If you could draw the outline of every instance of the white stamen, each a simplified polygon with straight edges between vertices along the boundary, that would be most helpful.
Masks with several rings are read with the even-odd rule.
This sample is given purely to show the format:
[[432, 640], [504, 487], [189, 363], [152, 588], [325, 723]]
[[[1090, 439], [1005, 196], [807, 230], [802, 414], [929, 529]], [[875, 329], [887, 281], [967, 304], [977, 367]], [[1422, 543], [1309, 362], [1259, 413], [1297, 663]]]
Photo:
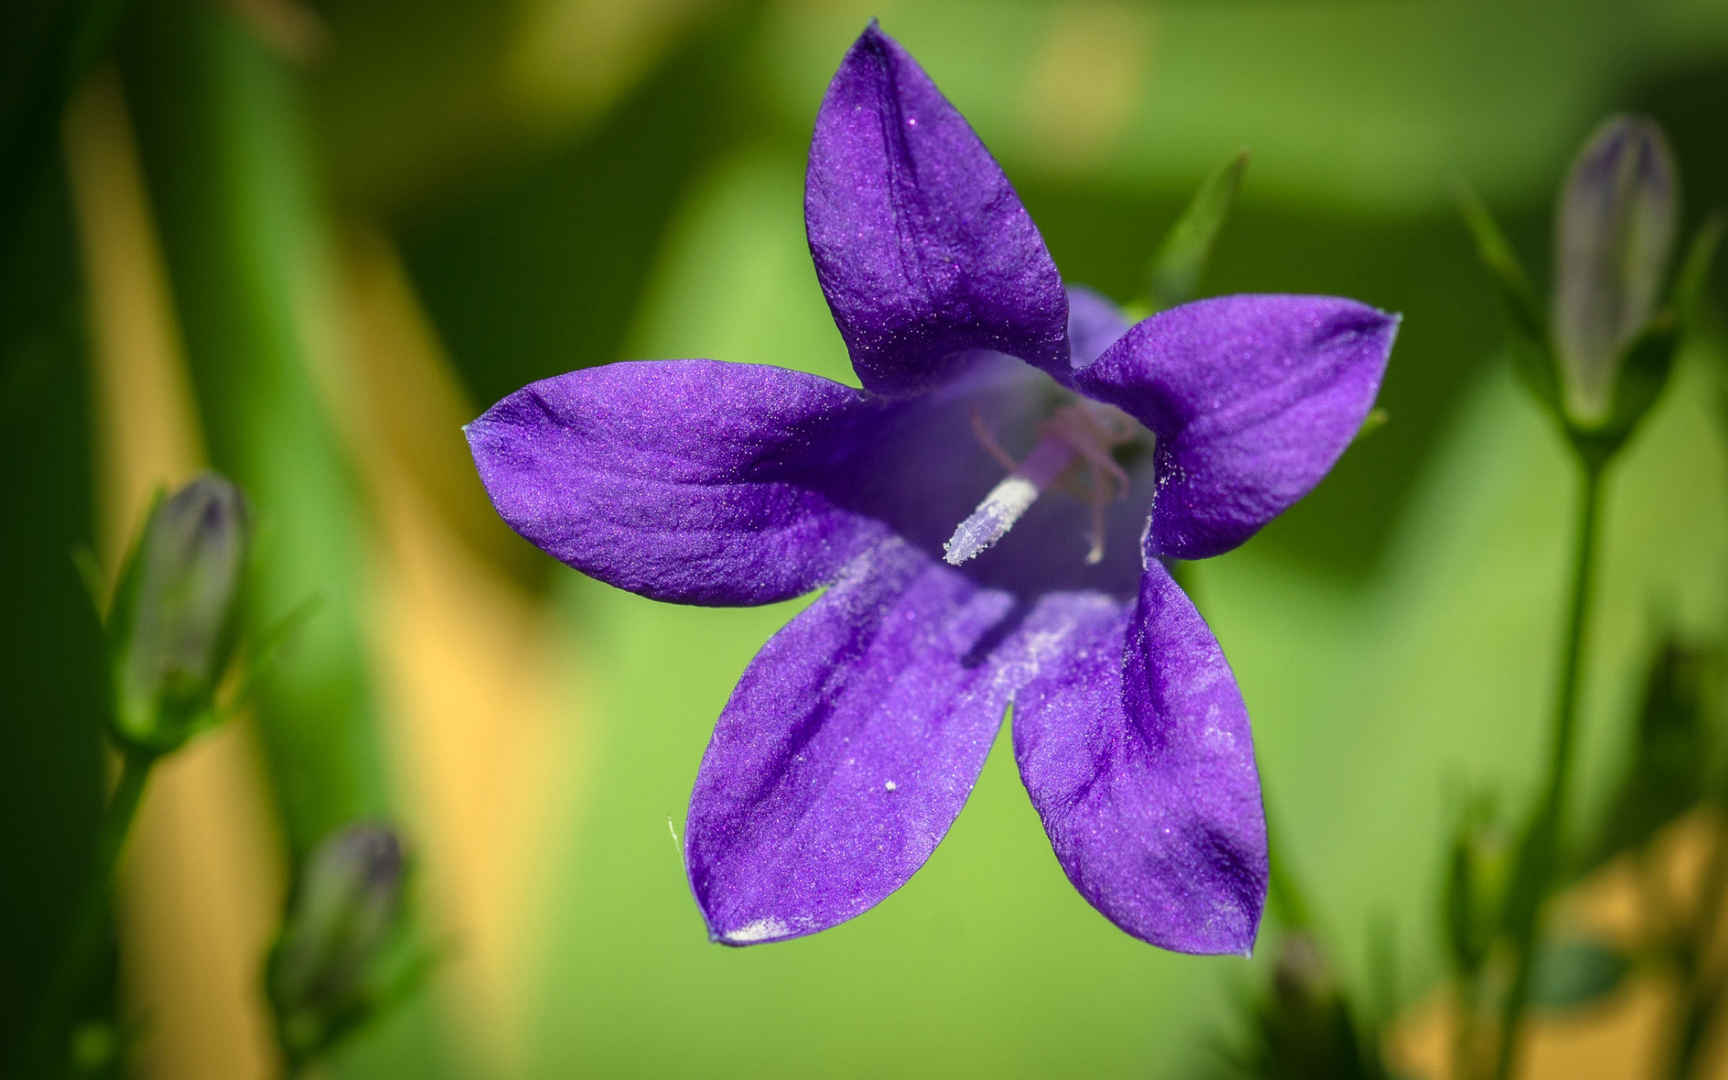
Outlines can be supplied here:
[[950, 540], [944, 544], [944, 559], [949, 565], [959, 566], [990, 547], [1009, 531], [1013, 525], [1038, 497], [1039, 489], [1025, 478], [1016, 474], [1007, 477], [995, 486], [969, 517], [960, 524]]
[[944, 544], [944, 560], [958, 567], [991, 547], [1005, 535], [1040, 496], [1080, 459], [1089, 482], [1082, 498], [1092, 506], [1088, 564], [1100, 561], [1103, 555], [1104, 506], [1122, 495], [1128, 487], [1128, 477], [1110, 455], [1110, 448], [1132, 438], [1136, 425], [1115, 410], [1086, 401], [1061, 409], [1040, 426], [1041, 438], [1022, 464], [1017, 465], [993, 437], [977, 412], [971, 416], [973, 431], [986, 451], [1012, 471], [998, 483]]

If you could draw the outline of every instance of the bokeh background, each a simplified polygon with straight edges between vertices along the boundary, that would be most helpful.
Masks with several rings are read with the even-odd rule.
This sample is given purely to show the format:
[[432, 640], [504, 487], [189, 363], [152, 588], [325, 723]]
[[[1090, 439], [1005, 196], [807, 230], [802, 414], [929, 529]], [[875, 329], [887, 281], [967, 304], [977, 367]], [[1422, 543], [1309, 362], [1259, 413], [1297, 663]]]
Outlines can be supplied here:
[[[0, 1013], [16, 1038], [84, 864], [104, 782], [98, 629], [69, 553], [89, 544], [110, 576], [153, 491], [210, 463], [241, 483], [259, 514], [259, 626], [316, 598], [245, 720], [203, 739], [158, 772], [122, 869], [118, 982], [129, 1071], [150, 1077], [267, 1076], [275, 1069], [257, 979], [293, 858], [351, 819], [398, 821], [417, 856], [417, 909], [445, 957], [425, 992], [331, 1063], [333, 1076], [785, 1075], [1190, 1076], [1207, 1067], [1267, 960], [1187, 959], [1119, 934], [1068, 887], [1000, 745], [959, 823], [922, 873], [871, 914], [809, 940], [743, 951], [708, 945], [673, 843], [710, 724], [747, 659], [798, 605], [739, 611], [677, 609], [612, 591], [546, 560], [494, 518], [469, 464], [459, 425], [528, 380], [617, 359], [700, 356], [781, 364], [851, 379], [803, 245], [800, 185], [810, 125], [829, 75], [871, 15], [913, 51], [1005, 165], [1067, 278], [1134, 300], [1149, 253], [1201, 179], [1244, 146], [1253, 163], [1203, 290], [1342, 293], [1405, 315], [1382, 398], [1391, 422], [1355, 447], [1316, 493], [1239, 552], [1196, 568], [1195, 595], [1235, 667], [1252, 714], [1281, 860], [1302, 877], [1344, 977], [1366, 985], [1376, 936], [1396, 958], [1397, 1056], [1432, 1076], [1445, 1044], [1437, 900], [1446, 830], [1462, 790], [1530, 791], [1554, 679], [1573, 483], [1561, 442], [1508, 373], [1500, 312], [1450, 202], [1457, 178], [1474, 183], [1545, 279], [1553, 193], [1574, 149], [1606, 113], [1643, 109], [1668, 129], [1684, 176], [1687, 229], [1728, 197], [1728, 3], [1654, 2], [791, 3], [684, 0], [135, 0], [110, 49], [69, 80], [56, 77], [70, 0], [18, 0], [0, 49], [8, 117], [51, 117], [5, 166], [0, 262], [0, 448], [7, 470], [0, 816]], [[1642, 669], [1659, 634], [1719, 634], [1728, 608], [1728, 508], [1717, 313], [1610, 481], [1599, 616], [1589, 646], [1579, 822], [1598, 814], [1627, 744]], [[1600, 1008], [1540, 1026], [1536, 1076], [1637, 1076], [1666, 1003], [1636, 983]], [[1613, 928], [1627, 905], [1611, 865], [1569, 900], [1566, 917]], [[1685, 860], [1686, 822], [1667, 842]]]

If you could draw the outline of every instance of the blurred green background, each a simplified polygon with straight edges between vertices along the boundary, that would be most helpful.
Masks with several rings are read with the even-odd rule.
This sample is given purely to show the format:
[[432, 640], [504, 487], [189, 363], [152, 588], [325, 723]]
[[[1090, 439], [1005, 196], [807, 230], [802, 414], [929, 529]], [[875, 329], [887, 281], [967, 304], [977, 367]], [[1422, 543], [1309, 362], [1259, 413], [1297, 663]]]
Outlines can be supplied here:
[[[317, 612], [274, 668], [250, 718], [172, 763], [148, 800], [122, 879], [118, 977], [130, 1069], [146, 1076], [258, 1075], [272, 1068], [251, 981], [281, 900], [282, 867], [340, 822], [382, 816], [403, 822], [422, 870], [420, 906], [448, 958], [424, 996], [352, 1044], [331, 1071], [352, 1076], [779, 1075], [1190, 1076], [1205, 1065], [1258, 961], [1182, 958], [1120, 935], [1068, 887], [1000, 745], [966, 812], [925, 870], [875, 912], [812, 939], [744, 951], [708, 945], [673, 843], [710, 724], [746, 661], [797, 605], [742, 611], [681, 610], [614, 592], [542, 558], [493, 517], [469, 465], [457, 426], [526, 381], [613, 359], [698, 356], [774, 363], [852, 379], [803, 246], [800, 185], [810, 126], [829, 75], [871, 15], [913, 52], [1003, 162], [1067, 278], [1134, 300], [1148, 254], [1202, 177], [1244, 146], [1254, 157], [1204, 290], [1347, 294], [1405, 316], [1381, 401], [1391, 422], [1351, 451], [1321, 489], [1241, 551], [1196, 568], [1195, 596], [1240, 676], [1285, 862], [1301, 874], [1349, 977], [1363, 979], [1372, 926], [1392, 927], [1402, 1001], [1418, 1004], [1435, 985], [1438, 864], [1457, 791], [1490, 784], [1520, 796], [1533, 779], [1555, 669], [1572, 481], [1560, 441], [1508, 373], [1500, 312], [1449, 201], [1458, 177], [1476, 185], [1545, 280], [1553, 193], [1574, 149], [1607, 112], [1643, 109], [1668, 129], [1684, 176], [1687, 229], [1728, 199], [1728, 6], [1718, 0], [1659, 3], [816, 3], [143, 0], [127, 5], [27, 0], [0, 52], [10, 127], [0, 292], [0, 441], [13, 468], [1, 551], [9, 568], [5, 710], [16, 749], [0, 756], [1, 980], [15, 1037], [86, 852], [102, 785], [96, 627], [67, 553], [92, 542], [110, 573], [150, 490], [209, 462], [245, 487], [261, 516], [261, 625], [316, 596]], [[1590, 642], [1580, 820], [1597, 811], [1624, 747], [1639, 674], [1659, 630], [1717, 634], [1728, 599], [1728, 510], [1718, 314], [1610, 481], [1599, 618]], [[78, 30], [120, 12], [112, 49], [81, 57]]]

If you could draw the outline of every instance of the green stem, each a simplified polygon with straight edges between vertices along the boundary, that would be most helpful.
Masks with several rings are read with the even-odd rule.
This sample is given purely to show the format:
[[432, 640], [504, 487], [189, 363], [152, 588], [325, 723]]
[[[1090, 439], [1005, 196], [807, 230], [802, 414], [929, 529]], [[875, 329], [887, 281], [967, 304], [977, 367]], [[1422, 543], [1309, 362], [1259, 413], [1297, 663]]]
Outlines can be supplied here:
[[1715, 941], [1721, 925], [1722, 898], [1728, 894], [1728, 821], [1719, 818], [1716, 823], [1716, 835], [1711, 860], [1707, 866], [1699, 892], [1698, 908], [1695, 913], [1693, 927], [1694, 955], [1699, 966], [1707, 965], [1715, 951]]
[[1481, 1010], [1479, 977], [1474, 972], [1460, 975], [1456, 985], [1454, 1006], [1457, 1014], [1452, 1050], [1452, 1076], [1457, 1080], [1474, 1080], [1479, 1074], [1480, 1055], [1477, 1040]]
[[285, 1041], [279, 1041], [279, 1047], [282, 1058], [282, 1074], [283, 1080], [298, 1080], [310, 1074], [310, 1059], [305, 1055], [289, 1048]]
[[1311, 907], [1292, 867], [1290, 860], [1286, 858], [1285, 835], [1278, 819], [1273, 812], [1266, 788], [1263, 783], [1262, 797], [1268, 837], [1269, 865], [1267, 905], [1276, 915], [1286, 933], [1311, 932], [1315, 930]]
[[56, 1074], [63, 1068], [66, 1051], [64, 1039], [77, 1019], [76, 1011], [104, 942], [115, 872], [156, 756], [129, 750], [123, 754], [121, 771], [99, 826], [90, 876], [69, 927], [62, 963], [55, 970], [41, 1000], [37, 1037], [42, 1040], [37, 1061]]
[[1722, 1003], [1724, 987], [1722, 980], [1695, 980], [1687, 987], [1678, 1022], [1675, 1026], [1666, 1075], [1677, 1080], [1694, 1080], [1702, 1063], [1702, 1051], [1707, 1044]]
[[105, 906], [115, 869], [141, 800], [145, 785], [155, 761], [156, 756], [129, 750], [122, 757], [122, 767], [98, 834], [96, 869], [97, 876], [88, 895], [92, 904], [98, 907]]
[[1560, 860], [1558, 850], [1571, 780], [1585, 628], [1588, 620], [1600, 514], [1603, 465], [1587, 460], [1582, 466], [1573, 573], [1565, 627], [1564, 655], [1556, 701], [1548, 776], [1542, 799], [1527, 832], [1518, 870], [1519, 886], [1514, 889], [1508, 920], [1514, 959], [1513, 976], [1502, 1007], [1494, 1077], [1506, 1080], [1513, 1074], [1519, 1050], [1521, 1023], [1530, 993], [1544, 900], [1552, 887]]
[[1712, 976], [1710, 966], [1720, 919], [1724, 890], [1728, 888], [1728, 821], [1718, 820], [1711, 857], [1703, 877], [1686, 952], [1688, 961], [1681, 973], [1682, 983], [1678, 1014], [1667, 1056], [1668, 1066], [1665, 1074], [1675, 1080], [1688, 1080], [1698, 1068], [1701, 1054], [1720, 1011], [1724, 989], [1724, 978]]

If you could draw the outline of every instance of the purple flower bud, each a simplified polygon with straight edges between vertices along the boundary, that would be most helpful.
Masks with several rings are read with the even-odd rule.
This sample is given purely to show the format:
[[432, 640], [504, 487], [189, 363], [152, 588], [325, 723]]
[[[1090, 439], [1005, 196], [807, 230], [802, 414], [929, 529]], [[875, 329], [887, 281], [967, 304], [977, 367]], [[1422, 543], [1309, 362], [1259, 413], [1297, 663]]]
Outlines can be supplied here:
[[369, 988], [383, 980], [373, 977], [400, 929], [407, 865], [400, 839], [390, 827], [373, 824], [350, 825], [327, 838], [305, 862], [269, 965], [266, 982], [284, 1042], [295, 1055], [314, 1053], [346, 1030], [373, 1004]]
[[110, 620], [114, 657], [116, 732], [125, 744], [160, 753], [183, 743], [210, 714], [215, 691], [232, 654], [237, 632], [238, 599], [249, 537], [248, 516], [242, 495], [232, 483], [214, 474], [204, 474], [155, 505], [123, 575]]
[[1274, 962], [1273, 987], [1277, 1000], [1287, 1009], [1298, 1012], [1311, 1012], [1329, 1006], [1335, 998], [1336, 987], [1327, 957], [1316, 940], [1307, 933], [1295, 932], [1280, 941]]
[[1622, 353], [1652, 317], [1663, 283], [1674, 243], [1678, 213], [1678, 184], [1672, 156], [1663, 134], [1653, 121], [1640, 116], [1616, 116], [1602, 124], [1573, 163], [1558, 205], [1553, 332], [1563, 377], [1566, 408], [1575, 420], [1590, 424], [1606, 419], [1612, 407]]

